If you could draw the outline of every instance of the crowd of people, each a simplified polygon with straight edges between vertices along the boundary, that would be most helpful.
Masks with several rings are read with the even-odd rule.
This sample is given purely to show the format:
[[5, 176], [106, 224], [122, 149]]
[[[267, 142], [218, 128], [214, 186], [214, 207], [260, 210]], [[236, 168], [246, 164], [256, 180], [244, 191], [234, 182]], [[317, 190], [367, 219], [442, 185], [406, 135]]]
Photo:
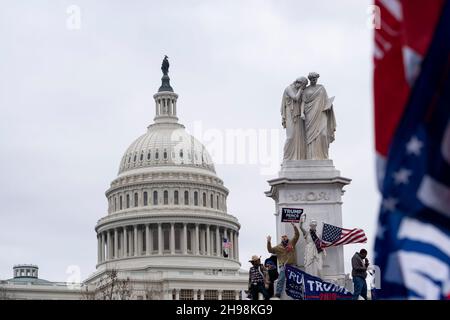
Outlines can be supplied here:
[[[287, 235], [281, 235], [281, 242], [272, 248], [271, 236], [267, 236], [267, 251], [272, 254], [269, 258], [265, 259], [264, 264], [261, 263], [261, 256], [253, 255], [249, 261], [252, 265], [249, 271], [248, 298], [254, 300], [259, 300], [259, 293], [263, 296], [264, 300], [268, 300], [272, 298], [280, 299], [286, 282], [285, 273], [285, 266], [290, 265], [296, 266], [297, 260], [295, 248], [298, 242], [300, 233], [296, 225], [291, 223], [294, 230], [294, 235], [291, 240]], [[353, 297], [354, 301], [361, 298], [367, 300], [367, 287], [366, 280], [369, 263], [367, 256], [367, 250], [362, 249], [358, 252], [356, 252], [352, 258], [352, 275], [354, 288]], [[305, 241], [311, 242], [318, 251], [321, 247], [317, 245], [320, 240], [315, 233], [315, 227], [312, 232], [306, 232], [302, 226], [302, 221], [300, 225]], [[313, 220], [312, 227], [317, 224]]]

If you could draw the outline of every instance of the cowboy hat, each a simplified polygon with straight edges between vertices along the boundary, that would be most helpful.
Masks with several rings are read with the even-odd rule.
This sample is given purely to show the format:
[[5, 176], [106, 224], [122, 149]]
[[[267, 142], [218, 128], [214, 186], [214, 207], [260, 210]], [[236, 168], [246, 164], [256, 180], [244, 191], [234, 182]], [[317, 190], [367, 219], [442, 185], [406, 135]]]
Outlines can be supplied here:
[[260, 260], [261, 257], [256, 255], [253, 255], [251, 259], [250, 261], [249, 259], [249, 262], [253, 262], [259, 260]]

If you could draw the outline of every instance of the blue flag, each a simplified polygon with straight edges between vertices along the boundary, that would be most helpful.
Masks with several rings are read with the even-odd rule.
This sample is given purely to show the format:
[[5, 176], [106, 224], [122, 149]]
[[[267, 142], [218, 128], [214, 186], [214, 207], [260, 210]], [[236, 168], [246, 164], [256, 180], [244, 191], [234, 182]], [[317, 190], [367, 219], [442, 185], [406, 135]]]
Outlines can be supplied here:
[[450, 293], [450, 1], [446, 0], [443, 5], [440, 19], [435, 29], [432, 41], [421, 67], [408, 101], [392, 140], [387, 159], [384, 179], [382, 183], [382, 204], [380, 210], [378, 231], [375, 246], [376, 255], [375, 263], [381, 269], [381, 279], [380, 298], [395, 299], [450, 299]]
[[324, 281], [317, 277], [310, 275], [295, 267], [287, 265], [285, 269], [286, 281], [286, 294], [296, 300], [348, 300], [352, 299], [352, 293], [351, 293], [343, 287]]

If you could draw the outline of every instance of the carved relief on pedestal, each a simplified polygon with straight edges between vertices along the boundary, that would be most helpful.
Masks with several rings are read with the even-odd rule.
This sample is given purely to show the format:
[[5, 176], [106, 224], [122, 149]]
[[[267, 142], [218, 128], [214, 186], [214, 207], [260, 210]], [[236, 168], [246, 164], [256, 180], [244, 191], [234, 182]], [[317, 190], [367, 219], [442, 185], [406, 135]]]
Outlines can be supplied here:
[[323, 200], [326, 201], [330, 200], [330, 196], [329, 192], [322, 191], [318, 192], [308, 191], [306, 192], [291, 192], [286, 195], [286, 198], [291, 201], [311, 202]]

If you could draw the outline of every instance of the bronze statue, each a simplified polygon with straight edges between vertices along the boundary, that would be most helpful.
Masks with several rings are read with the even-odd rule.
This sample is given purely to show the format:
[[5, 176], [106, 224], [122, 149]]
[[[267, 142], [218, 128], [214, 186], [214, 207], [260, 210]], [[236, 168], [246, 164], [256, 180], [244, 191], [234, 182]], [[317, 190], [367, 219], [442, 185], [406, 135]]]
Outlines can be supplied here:
[[162, 63], [161, 69], [164, 75], [168, 75], [169, 68], [169, 64], [168, 57], [169, 56], [165, 55]]

